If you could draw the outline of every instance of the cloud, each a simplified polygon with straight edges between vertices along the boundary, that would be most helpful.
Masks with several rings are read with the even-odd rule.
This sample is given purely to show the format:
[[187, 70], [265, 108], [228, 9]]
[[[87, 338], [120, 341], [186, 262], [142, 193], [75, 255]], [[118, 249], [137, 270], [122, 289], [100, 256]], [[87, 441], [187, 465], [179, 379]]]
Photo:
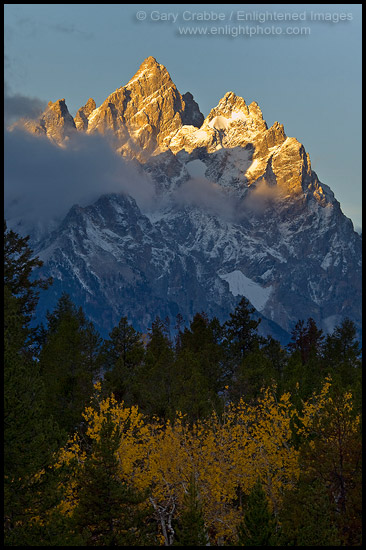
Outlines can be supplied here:
[[133, 162], [129, 162], [113, 151], [107, 141], [100, 135], [75, 134], [69, 141], [66, 147], [59, 147], [50, 142], [46, 137], [35, 136], [18, 129], [11, 131], [5, 131], [4, 141], [5, 161], [5, 215], [7, 220], [14, 223], [21, 220], [24, 231], [34, 225], [44, 228], [53, 221], [62, 219], [74, 204], [85, 206], [97, 200], [104, 193], [125, 193], [132, 196], [143, 211], [154, 205], [155, 189], [148, 175]]
[[76, 37], [88, 40], [94, 38], [94, 33], [90, 32], [91, 31], [86, 31], [77, 27], [73, 24], [65, 23], [57, 23], [59, 24], [48, 25], [48, 30], [54, 30], [63, 34], [70, 35], [75, 35]]
[[11, 124], [20, 118], [24, 117], [29, 118], [37, 118], [45, 108], [48, 103], [38, 98], [32, 98], [16, 93], [12, 93], [10, 88], [6, 81], [4, 83], [4, 122], [6, 126]]
[[178, 188], [173, 197], [174, 202], [182, 206], [195, 206], [203, 209], [213, 214], [233, 222], [236, 218], [236, 205], [234, 201], [224, 190], [221, 186], [203, 177], [193, 177]]
[[[35, 136], [17, 127], [13, 131], [5, 130], [4, 142], [5, 164], [4, 178], [5, 184], [5, 216], [10, 226], [15, 227], [18, 232], [25, 234], [35, 231], [43, 233], [60, 222], [74, 204], [86, 206], [96, 201], [101, 195], [111, 193], [124, 193], [133, 197], [142, 211], [147, 214], [165, 206], [163, 201], [157, 198], [155, 185], [151, 178], [136, 161], [128, 161], [115, 151], [108, 140], [100, 134], [87, 134], [76, 132], [63, 147], [57, 146], [45, 136]], [[240, 222], [253, 211], [263, 212], [270, 202], [277, 198], [279, 193], [277, 186], [268, 186], [264, 181], [252, 186], [241, 200], [232, 196], [228, 190], [202, 176], [192, 177], [175, 190], [171, 197], [177, 207], [196, 207], [230, 222]]]
[[230, 222], [239, 223], [249, 216], [253, 213], [258, 216], [264, 214], [268, 208], [273, 206], [283, 195], [277, 185], [269, 185], [264, 179], [249, 188], [245, 194], [240, 198], [232, 196], [228, 190], [226, 190], [216, 183], [211, 181], [204, 177], [193, 177], [179, 187], [172, 199], [180, 206], [194, 206], [201, 208]]
[[[18, 17], [16, 19], [16, 30], [21, 29], [23, 35], [26, 31], [28, 37], [35, 37], [40, 35], [40, 33], [49, 32], [57, 32], [66, 35], [70, 37], [74, 36], [76, 38], [88, 40], [95, 38], [95, 34], [89, 30], [85, 30], [73, 23], [67, 21], [55, 23], [50, 22], [49, 20], [37, 19], [27, 16]], [[14, 28], [8, 26], [9, 30], [15, 34]]]
[[254, 212], [257, 215], [264, 214], [268, 207], [272, 207], [276, 202], [284, 196], [284, 192], [276, 185], [270, 185], [264, 177], [260, 181], [250, 186], [242, 204], [243, 210], [243, 215]]

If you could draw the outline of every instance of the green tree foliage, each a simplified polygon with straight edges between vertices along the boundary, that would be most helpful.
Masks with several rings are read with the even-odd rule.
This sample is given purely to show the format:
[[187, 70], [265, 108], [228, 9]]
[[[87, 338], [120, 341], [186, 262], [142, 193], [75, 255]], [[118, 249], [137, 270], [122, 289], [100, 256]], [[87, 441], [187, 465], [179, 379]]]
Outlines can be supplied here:
[[269, 509], [266, 495], [259, 478], [248, 496], [244, 511], [243, 519], [238, 528], [238, 546], [273, 546], [276, 528], [276, 524], [274, 518]]
[[270, 386], [276, 383], [276, 372], [271, 361], [262, 350], [257, 349], [256, 351], [249, 352], [243, 360], [238, 368], [229, 388], [229, 394], [232, 401], [237, 402], [242, 396], [247, 400], [255, 399], [259, 395], [261, 388]]
[[338, 535], [336, 523], [336, 513], [334, 504], [331, 500], [324, 484], [317, 480], [306, 479], [302, 475], [296, 488], [286, 492], [282, 508], [279, 519], [281, 526], [280, 534], [278, 538], [280, 546], [340, 546], [340, 541]]
[[359, 343], [356, 336], [356, 328], [354, 324], [350, 319], [346, 318], [339, 326], [335, 327], [333, 333], [327, 336], [324, 348], [324, 362], [327, 366], [328, 371], [332, 378], [334, 387], [341, 391], [342, 389], [351, 389], [355, 398], [355, 405], [357, 409], [361, 409], [362, 381], [362, 372], [361, 351]]
[[297, 394], [302, 399], [307, 399], [313, 391], [319, 390], [325, 377], [329, 374], [329, 370], [323, 358], [324, 340], [324, 336], [322, 330], [317, 328], [315, 321], [309, 317], [306, 326], [303, 320], [299, 320], [296, 324], [291, 334], [291, 340], [287, 347], [291, 354], [287, 364], [284, 370], [284, 387], [293, 392], [298, 384]]
[[119, 460], [117, 453], [121, 435], [118, 428], [108, 417], [102, 425], [99, 439], [94, 441], [90, 452], [85, 462], [79, 481], [78, 504], [73, 514], [72, 521], [73, 528], [76, 534], [80, 534], [86, 546], [140, 546], [149, 545], [152, 541], [152, 528], [148, 521], [151, 511], [147, 503], [147, 495], [137, 493], [133, 488], [121, 480], [119, 474]]
[[306, 327], [303, 320], [299, 320], [296, 324], [291, 334], [291, 340], [288, 346], [289, 352], [299, 351], [300, 353], [302, 364], [308, 363], [310, 359], [321, 355], [324, 336], [322, 330], [317, 328], [315, 321], [311, 318], [309, 318]]
[[273, 373], [277, 384], [281, 385], [283, 378], [283, 374], [285, 366], [287, 362], [287, 355], [285, 350], [278, 341], [271, 336], [269, 336], [264, 339], [261, 346], [261, 350], [263, 354], [271, 363], [273, 369]]
[[76, 427], [81, 420], [81, 413], [93, 391], [93, 380], [100, 368], [97, 359], [101, 341], [92, 324], [86, 320], [81, 308], [77, 309], [71, 301], [67, 294], [63, 294], [59, 300], [54, 312], [48, 315], [48, 328], [44, 345], [40, 354], [41, 371], [48, 397], [47, 401], [49, 414], [53, 414], [61, 429], [68, 433]]
[[17, 297], [20, 307], [20, 311], [24, 316], [25, 322], [29, 322], [37, 304], [39, 296], [39, 289], [46, 289], [51, 283], [53, 279], [36, 279], [32, 280], [31, 276], [34, 269], [42, 266], [43, 262], [38, 257], [34, 257], [33, 252], [29, 245], [29, 236], [23, 237], [19, 236], [16, 232], [7, 228], [6, 222], [4, 219], [4, 283], [8, 288], [13, 296]]
[[[4, 301], [4, 444], [4, 504], [5, 540], [8, 545], [33, 545], [41, 541], [45, 534], [39, 531], [32, 518], [36, 516], [44, 519], [47, 509], [56, 501], [55, 482], [49, 469], [52, 462], [52, 456], [60, 442], [52, 417], [48, 417], [45, 408], [46, 396], [38, 365], [27, 352], [26, 344], [27, 330], [25, 317], [21, 310], [22, 305], [5, 286]], [[44, 472], [40, 477], [39, 472]]]
[[189, 327], [180, 334], [179, 346], [176, 347], [176, 357], [174, 365], [173, 390], [176, 409], [186, 414], [190, 421], [195, 421], [210, 414], [212, 410], [221, 411], [222, 404], [218, 394], [223, 387], [223, 371], [222, 366], [223, 352], [219, 342], [219, 325], [217, 319], [210, 321], [204, 313], [196, 313]]
[[144, 347], [141, 335], [128, 322], [127, 317], [123, 316], [120, 320], [118, 326], [113, 329], [109, 335], [109, 339], [104, 342], [100, 354], [102, 370], [105, 372], [103, 385], [104, 391], [107, 395], [113, 393], [116, 399], [120, 401], [124, 400], [128, 405], [133, 403], [132, 387], [136, 369], [141, 363], [144, 356]]
[[165, 419], [171, 417], [175, 412], [174, 407], [172, 382], [174, 359], [174, 349], [168, 333], [168, 327], [158, 316], [152, 324], [149, 334], [149, 339], [146, 346], [145, 355], [142, 363], [136, 370], [136, 375], [133, 382], [133, 390], [137, 402], [142, 410], [149, 415], [157, 415]]
[[223, 328], [224, 332], [224, 342], [226, 350], [226, 363], [229, 377], [233, 375], [237, 367], [249, 352], [253, 351], [258, 348], [260, 339], [257, 333], [257, 328], [260, 323], [260, 318], [257, 322], [251, 317], [255, 311], [246, 298], [243, 296], [234, 312], [230, 314], [230, 319], [225, 323]]
[[342, 546], [357, 546], [361, 544], [362, 524], [361, 526], [362, 508], [362, 459], [361, 426], [353, 408], [351, 392], [338, 392], [339, 388], [332, 390], [331, 399], [324, 408], [321, 415], [314, 415], [311, 430], [311, 437], [304, 441], [300, 448], [300, 466], [306, 480], [315, 481], [321, 484], [326, 488], [336, 511], [336, 515], [338, 534]]
[[176, 537], [174, 544], [176, 546], [206, 546], [208, 542], [208, 537], [204, 521], [202, 506], [199, 495], [196, 480], [194, 474], [192, 474], [187, 492], [184, 497], [183, 505], [178, 524], [175, 531]]

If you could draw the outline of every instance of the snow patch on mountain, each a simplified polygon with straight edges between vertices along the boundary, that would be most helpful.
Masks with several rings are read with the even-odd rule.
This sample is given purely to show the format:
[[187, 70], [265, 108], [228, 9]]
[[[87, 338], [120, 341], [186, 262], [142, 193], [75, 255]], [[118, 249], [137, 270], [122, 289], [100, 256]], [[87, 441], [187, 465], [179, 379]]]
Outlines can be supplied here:
[[272, 290], [272, 286], [267, 287], [263, 287], [246, 276], [239, 270], [235, 270], [229, 273], [218, 275], [229, 283], [230, 292], [235, 296], [245, 296], [253, 305], [258, 311], [262, 311], [264, 308], [268, 300]]

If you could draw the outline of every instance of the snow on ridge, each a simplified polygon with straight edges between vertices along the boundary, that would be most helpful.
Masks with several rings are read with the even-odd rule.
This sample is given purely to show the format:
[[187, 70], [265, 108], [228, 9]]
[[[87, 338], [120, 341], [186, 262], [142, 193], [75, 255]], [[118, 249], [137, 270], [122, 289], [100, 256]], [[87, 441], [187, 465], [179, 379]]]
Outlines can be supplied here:
[[102, 105], [93, 110], [90, 114], [88, 118], [88, 126], [89, 126], [101, 111], [101, 109]]
[[264, 288], [247, 277], [239, 270], [234, 270], [234, 271], [219, 276], [229, 283], [230, 292], [235, 296], [239, 295], [244, 296], [249, 300], [258, 311], [262, 311], [264, 309], [272, 290], [272, 286]]
[[215, 116], [208, 124], [209, 127], [214, 128], [219, 130], [222, 129], [227, 129], [229, 125], [229, 120], [227, 117], [221, 116]]

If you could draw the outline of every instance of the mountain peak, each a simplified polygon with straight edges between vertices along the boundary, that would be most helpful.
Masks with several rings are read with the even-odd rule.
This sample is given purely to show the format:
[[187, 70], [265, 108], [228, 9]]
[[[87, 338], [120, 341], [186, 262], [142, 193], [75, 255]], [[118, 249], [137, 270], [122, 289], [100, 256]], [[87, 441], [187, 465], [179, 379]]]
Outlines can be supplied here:
[[[139, 160], [143, 160], [155, 152], [166, 149], [166, 141], [173, 135], [185, 124], [199, 127], [202, 123], [204, 118], [192, 96], [188, 91], [183, 97], [176, 87], [164, 65], [158, 63], [154, 57], [150, 56], [143, 61], [138, 70], [125, 86], [120, 87], [107, 98], [100, 107], [92, 111], [87, 120], [87, 131], [105, 133], [112, 129], [118, 141], [118, 149], [121, 153], [133, 151]], [[81, 122], [78, 118], [77, 122], [82, 130]]]
[[263, 118], [262, 113], [257, 103], [253, 102], [248, 106], [243, 98], [237, 95], [233, 92], [229, 90], [219, 102], [217, 106], [212, 109], [206, 118], [203, 124], [203, 128], [213, 128], [218, 130], [227, 129], [233, 123], [241, 122], [245, 124], [245, 131], [243, 127], [240, 134], [243, 138], [244, 134], [251, 137], [255, 134], [267, 131], [267, 125]]
[[247, 106], [245, 100], [241, 97], [237, 96], [234, 92], [230, 91], [229, 90], [219, 102], [217, 109], [224, 108], [225, 111], [234, 111], [232, 110], [238, 111], [242, 110], [247, 112]]
[[50, 101], [48, 103], [48, 108], [51, 109], [56, 112], [56, 111], [66, 114], [68, 111], [65, 100], [65, 98], [61, 98], [63, 99], [59, 99], [54, 102]]
[[73, 118], [69, 112], [64, 98], [54, 101], [56, 102], [49, 101], [45, 110], [41, 115], [39, 119], [21, 119], [13, 124], [12, 128], [16, 127], [20, 127], [33, 134], [40, 135], [46, 134], [49, 139], [57, 144], [61, 145], [64, 140], [67, 139], [75, 132], [76, 128]]
[[166, 67], [156, 61], [154, 57], [150, 56], [142, 62], [138, 70], [125, 86], [122, 87], [128, 89], [132, 88], [136, 89], [136, 86], [140, 86], [142, 92], [150, 94], [157, 91], [162, 88], [175, 88], [175, 86]]
[[66, 138], [70, 136], [76, 129], [75, 122], [68, 109], [64, 97], [54, 102], [49, 102], [47, 107], [40, 120], [40, 125], [49, 138], [57, 143], [61, 143]]
[[141, 63], [140, 68], [140, 69], [145, 68], [157, 66], [161, 66], [153, 56], [149, 56]]
[[75, 123], [77, 129], [83, 131], [87, 130], [88, 126], [88, 118], [92, 112], [96, 109], [96, 104], [93, 98], [89, 98], [86, 104], [78, 110], [76, 115], [74, 119]]

